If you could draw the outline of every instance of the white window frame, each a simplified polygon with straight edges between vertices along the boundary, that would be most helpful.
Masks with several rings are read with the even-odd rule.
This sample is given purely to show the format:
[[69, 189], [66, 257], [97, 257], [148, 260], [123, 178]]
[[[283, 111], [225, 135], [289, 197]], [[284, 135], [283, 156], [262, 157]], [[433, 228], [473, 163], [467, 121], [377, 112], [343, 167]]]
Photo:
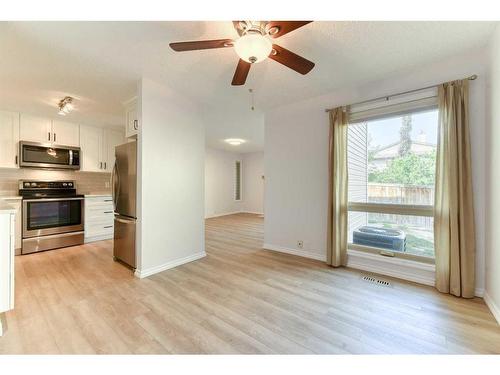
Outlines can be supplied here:
[[[387, 118], [399, 117], [405, 114], [412, 114], [437, 109], [437, 88], [414, 91], [410, 94], [397, 95], [381, 100], [350, 106], [349, 111], [350, 125]], [[348, 212], [359, 212], [389, 214], [419, 216], [430, 217], [434, 216], [434, 205], [410, 205], [355, 202], [348, 202]], [[435, 264], [435, 258], [421, 256], [373, 247], [355, 244], [348, 242], [348, 249], [390, 257], [395, 257], [424, 263]]]
[[[243, 188], [243, 177], [242, 164], [242, 160], [235, 160], [234, 165], [234, 190], [233, 188], [234, 194], [234, 201], [238, 202], [242, 201]], [[237, 187], [236, 180], [237, 182], [236, 170], [236, 166], [238, 162], [239, 164], [239, 199], [237, 199]]]
[[[360, 212], [373, 213], [390, 214], [415, 216], [434, 217], [434, 206], [430, 205], [412, 205], [390, 204], [374, 203], [352, 202], [348, 202], [348, 212]], [[372, 253], [390, 257], [396, 257], [428, 263], [434, 264], [435, 258], [421, 256], [384, 249], [356, 244], [349, 242], [348, 245], [348, 249], [349, 249]]]

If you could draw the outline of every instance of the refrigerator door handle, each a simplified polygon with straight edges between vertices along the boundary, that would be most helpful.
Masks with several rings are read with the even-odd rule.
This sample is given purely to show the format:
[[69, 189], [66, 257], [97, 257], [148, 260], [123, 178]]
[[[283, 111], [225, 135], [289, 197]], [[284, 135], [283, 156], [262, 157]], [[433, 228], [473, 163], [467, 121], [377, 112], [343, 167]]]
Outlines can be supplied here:
[[113, 169], [111, 175], [111, 182], [110, 180], [112, 193], [113, 208], [116, 209], [116, 193], [115, 184], [116, 166], [116, 162], [115, 165], [114, 164]]
[[114, 207], [115, 211], [116, 210], [118, 199], [120, 188], [120, 181], [118, 171], [117, 162], [114, 163], [113, 170], [111, 179], [112, 189], [112, 196]]
[[125, 224], [132, 224], [136, 222], [136, 220], [134, 219], [128, 219], [120, 218], [115, 216], [115, 220], [118, 222]]

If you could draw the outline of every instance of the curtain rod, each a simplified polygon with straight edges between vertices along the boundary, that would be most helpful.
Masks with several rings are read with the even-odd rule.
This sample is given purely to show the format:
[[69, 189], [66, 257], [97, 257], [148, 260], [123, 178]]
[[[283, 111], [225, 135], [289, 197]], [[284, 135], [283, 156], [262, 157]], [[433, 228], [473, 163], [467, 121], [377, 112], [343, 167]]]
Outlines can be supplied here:
[[[427, 89], [433, 88], [438, 86], [440, 84], [436, 84], [436, 85], [429, 86], [422, 88], [407, 91], [389, 95], [384, 96], [380, 97], [351, 104], [349, 105], [356, 105], [363, 104], [383, 99], [389, 100], [389, 98], [396, 96], [415, 92]], [[478, 76], [475, 74], [464, 79], [472, 80], [476, 80]], [[329, 112], [335, 109], [336, 108], [332, 108], [328, 109], [325, 109], [325, 112]]]

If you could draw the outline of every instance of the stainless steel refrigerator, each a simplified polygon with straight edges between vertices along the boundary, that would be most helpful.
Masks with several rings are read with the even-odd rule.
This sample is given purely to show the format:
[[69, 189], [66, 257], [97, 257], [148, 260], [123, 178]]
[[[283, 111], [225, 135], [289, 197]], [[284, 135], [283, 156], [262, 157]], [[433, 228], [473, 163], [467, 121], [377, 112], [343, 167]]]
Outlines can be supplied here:
[[113, 170], [111, 183], [112, 187], [114, 207], [114, 248], [113, 253], [114, 259], [125, 263], [134, 268], [136, 268], [136, 216], [137, 167], [137, 142], [130, 142], [125, 144], [120, 145], [115, 148], [115, 164]]

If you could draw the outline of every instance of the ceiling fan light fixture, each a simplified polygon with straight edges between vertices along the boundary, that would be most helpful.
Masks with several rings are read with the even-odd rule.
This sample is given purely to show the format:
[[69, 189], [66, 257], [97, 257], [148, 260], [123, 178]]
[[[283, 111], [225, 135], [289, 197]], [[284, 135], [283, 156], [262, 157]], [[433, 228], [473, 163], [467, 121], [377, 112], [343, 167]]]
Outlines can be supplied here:
[[270, 40], [265, 36], [259, 33], [248, 33], [237, 39], [234, 45], [236, 52], [241, 59], [247, 62], [252, 63], [258, 63], [265, 60], [268, 57], [272, 50], [272, 44]]

